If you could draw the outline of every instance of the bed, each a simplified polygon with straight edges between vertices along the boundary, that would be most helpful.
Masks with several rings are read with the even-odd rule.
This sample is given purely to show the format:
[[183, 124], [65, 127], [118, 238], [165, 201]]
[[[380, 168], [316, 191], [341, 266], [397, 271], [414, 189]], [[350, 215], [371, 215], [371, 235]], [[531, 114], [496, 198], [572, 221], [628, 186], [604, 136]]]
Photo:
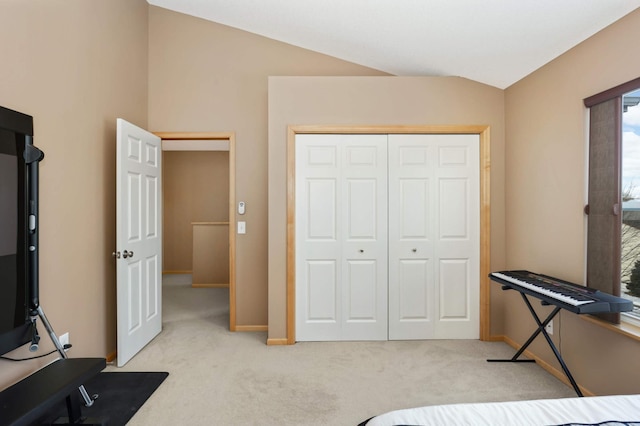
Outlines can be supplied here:
[[593, 425], [612, 426], [629, 425], [640, 426], [640, 395], [619, 395], [591, 397], [484, 403], [472, 403], [430, 406], [393, 411], [379, 415], [363, 422], [359, 426], [419, 425], [424, 426], [472, 425], [511, 426], [524, 425], [528, 426], [541, 425]]

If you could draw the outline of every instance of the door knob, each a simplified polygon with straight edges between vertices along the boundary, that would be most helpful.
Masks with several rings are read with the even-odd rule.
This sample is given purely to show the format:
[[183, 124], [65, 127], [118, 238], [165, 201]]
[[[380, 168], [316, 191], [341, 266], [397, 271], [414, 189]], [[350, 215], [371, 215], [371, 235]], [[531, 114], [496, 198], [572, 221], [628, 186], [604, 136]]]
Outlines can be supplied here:
[[127, 257], [132, 258], [135, 252], [131, 251], [124, 250], [122, 257], [126, 259]]
[[119, 259], [121, 256], [121, 254], [118, 250], [117, 252], [113, 252], [112, 255], [114, 258]]

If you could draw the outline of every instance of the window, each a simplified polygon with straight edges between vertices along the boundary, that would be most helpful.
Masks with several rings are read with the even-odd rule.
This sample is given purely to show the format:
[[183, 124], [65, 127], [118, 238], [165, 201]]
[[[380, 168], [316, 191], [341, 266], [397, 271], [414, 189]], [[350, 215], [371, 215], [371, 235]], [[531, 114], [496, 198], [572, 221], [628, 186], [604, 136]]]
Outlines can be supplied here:
[[634, 311], [628, 315], [629, 319], [640, 321], [640, 104], [640, 89], [622, 96], [622, 138], [621, 161], [621, 192], [622, 212], [621, 235], [621, 291], [623, 296], [631, 299], [634, 303]]
[[[587, 285], [610, 294], [627, 297], [628, 287], [632, 281], [634, 259], [640, 252], [640, 235], [631, 223], [632, 213], [626, 213], [627, 218], [623, 220], [625, 207], [629, 206], [629, 201], [640, 196], [634, 188], [634, 174], [639, 177], [635, 179], [640, 185], [640, 173], [636, 173], [636, 165], [640, 166], [640, 151], [634, 149], [634, 133], [628, 125], [636, 113], [634, 99], [640, 90], [640, 78], [586, 99], [584, 103], [590, 110], [588, 204], [585, 208], [588, 218], [587, 243]], [[603, 319], [616, 323], [620, 321], [620, 314], [600, 315]], [[640, 141], [640, 135], [635, 137]], [[628, 141], [625, 147], [624, 140]]]

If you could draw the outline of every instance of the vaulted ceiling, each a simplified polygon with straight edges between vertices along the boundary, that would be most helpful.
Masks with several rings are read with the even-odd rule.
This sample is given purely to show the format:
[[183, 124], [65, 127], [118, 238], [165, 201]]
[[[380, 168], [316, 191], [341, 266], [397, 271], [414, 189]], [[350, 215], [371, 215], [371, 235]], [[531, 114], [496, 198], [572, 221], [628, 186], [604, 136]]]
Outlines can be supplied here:
[[149, 4], [205, 19], [393, 74], [405, 76], [459, 76], [501, 88], [506, 88], [640, 6], [640, 0], [148, 0]]

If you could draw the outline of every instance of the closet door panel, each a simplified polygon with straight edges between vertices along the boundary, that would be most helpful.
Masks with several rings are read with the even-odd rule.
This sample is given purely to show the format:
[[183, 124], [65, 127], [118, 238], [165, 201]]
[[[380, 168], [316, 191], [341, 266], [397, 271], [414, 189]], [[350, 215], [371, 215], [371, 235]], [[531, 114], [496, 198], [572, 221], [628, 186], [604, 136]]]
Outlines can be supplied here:
[[399, 307], [398, 311], [400, 321], [406, 322], [425, 321], [432, 321], [432, 310], [429, 302], [433, 300], [432, 268], [429, 261], [424, 259], [399, 259], [398, 264], [399, 273], [398, 286]]
[[306, 317], [308, 321], [315, 322], [324, 322], [335, 323], [337, 320], [337, 286], [336, 263], [333, 261], [320, 260], [316, 261], [311, 260], [306, 263], [306, 291], [308, 295]]
[[386, 340], [388, 336], [387, 329], [387, 155], [387, 135], [342, 135], [341, 141], [343, 160], [342, 174], [343, 201], [341, 206], [343, 230], [342, 239], [343, 255], [343, 317], [342, 340]]
[[[389, 182], [390, 192], [389, 215], [389, 317], [389, 339], [472, 338], [479, 337], [479, 140], [477, 135], [389, 135]], [[429, 266], [421, 276], [415, 267], [420, 260]]]
[[307, 219], [308, 225], [306, 229], [307, 233], [306, 237], [310, 241], [334, 241], [337, 239], [336, 232], [336, 205], [337, 183], [335, 179], [308, 178], [305, 183], [308, 196]]
[[464, 178], [444, 178], [439, 180], [439, 187], [440, 201], [438, 207], [439, 219], [440, 217], [438, 235], [441, 240], [456, 240], [469, 238], [469, 200], [468, 179]]
[[341, 248], [338, 210], [341, 194], [338, 145], [335, 137], [324, 138], [310, 137], [304, 143], [298, 144], [296, 154], [296, 263], [296, 334], [298, 340], [336, 340], [340, 339], [341, 285]]
[[390, 135], [388, 148], [389, 156], [388, 182], [389, 186], [389, 334], [390, 340], [429, 339], [433, 333], [435, 298], [433, 277], [434, 239], [433, 219], [436, 213], [433, 199], [435, 191], [432, 173], [437, 153], [432, 146], [424, 142], [422, 135]]
[[436, 229], [434, 247], [436, 253], [435, 268], [436, 319], [433, 338], [478, 339], [479, 335], [480, 246], [479, 242], [480, 230], [479, 214], [480, 208], [479, 159], [479, 135], [431, 135], [437, 152], [436, 166], [434, 170], [434, 179], [437, 183], [435, 189], [434, 199], [438, 206], [434, 224]]
[[469, 298], [470, 288], [469, 263], [467, 259], [440, 259], [438, 283], [440, 297], [439, 300], [439, 307], [440, 319], [453, 320], [469, 320], [470, 314]]
[[345, 322], [368, 322], [377, 320], [378, 316], [376, 302], [376, 289], [378, 285], [377, 268], [376, 262], [371, 260], [349, 260], [347, 264], [345, 285], [346, 283], [346, 303], [343, 305], [346, 307], [345, 318]]
[[346, 195], [346, 203], [344, 207], [346, 210], [346, 239], [350, 241], [375, 241], [378, 236], [378, 227], [379, 215], [377, 211], [378, 199], [378, 194], [377, 181], [374, 178], [370, 179], [349, 179], [346, 183], [347, 194]]
[[[297, 135], [296, 140], [296, 340], [387, 340], [387, 267], [386, 210], [387, 200], [386, 177], [386, 135]], [[335, 270], [324, 268], [331, 263]]]

